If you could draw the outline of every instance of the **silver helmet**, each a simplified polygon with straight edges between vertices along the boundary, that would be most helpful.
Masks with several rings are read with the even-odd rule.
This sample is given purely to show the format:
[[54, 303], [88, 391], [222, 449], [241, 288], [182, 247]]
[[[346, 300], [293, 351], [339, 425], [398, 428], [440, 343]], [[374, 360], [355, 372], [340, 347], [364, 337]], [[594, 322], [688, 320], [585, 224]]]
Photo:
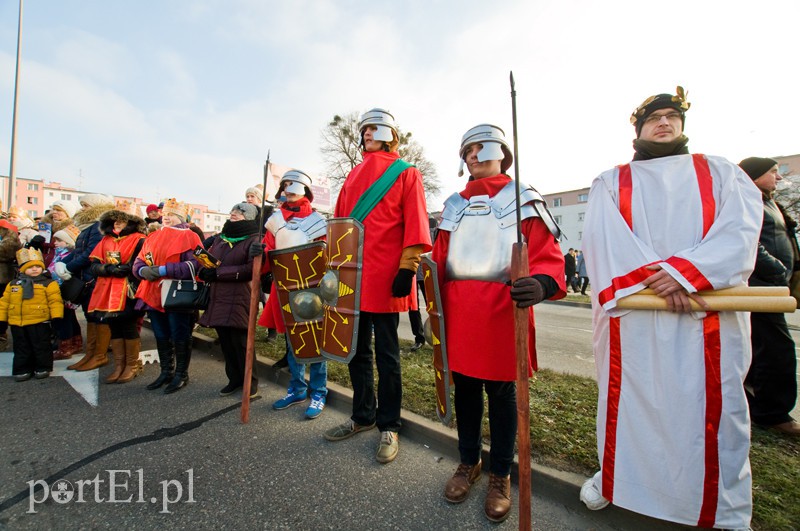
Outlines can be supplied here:
[[465, 160], [467, 149], [472, 145], [478, 143], [484, 145], [477, 155], [478, 161], [483, 162], [489, 160], [501, 160], [501, 171], [506, 172], [510, 167], [513, 162], [513, 157], [511, 149], [505, 138], [504, 132], [500, 127], [489, 124], [480, 124], [469, 129], [463, 136], [459, 153], [461, 160], [461, 166], [459, 172], [459, 176], [463, 175], [463, 167]]
[[374, 140], [386, 142], [391, 142], [395, 136], [399, 136], [393, 115], [385, 109], [378, 108], [374, 108], [362, 114], [358, 125], [359, 133], [363, 135], [364, 128], [369, 125], [373, 125], [377, 128], [373, 136]]
[[313, 193], [311, 189], [312, 180], [310, 176], [299, 170], [293, 169], [286, 172], [281, 178], [279, 188], [276, 194], [276, 200], [280, 197], [282, 193], [286, 192], [300, 195], [304, 195], [313, 201]]

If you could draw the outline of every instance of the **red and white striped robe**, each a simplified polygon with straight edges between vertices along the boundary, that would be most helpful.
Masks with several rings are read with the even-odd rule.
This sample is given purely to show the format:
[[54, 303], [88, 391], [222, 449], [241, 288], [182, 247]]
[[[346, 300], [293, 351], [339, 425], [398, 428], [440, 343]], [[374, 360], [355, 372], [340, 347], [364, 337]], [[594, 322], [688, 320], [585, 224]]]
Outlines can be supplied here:
[[743, 382], [751, 361], [749, 314], [743, 312], [673, 313], [665, 311], [617, 310], [617, 299], [645, 288], [641, 281], [656, 272], [644, 268], [657, 263], [690, 292], [744, 285], [753, 269], [763, 211], [760, 192], [744, 172], [724, 158], [699, 155], [680, 155], [629, 163], [601, 174], [592, 184], [582, 240], [593, 292], [594, 349], [599, 389], [597, 424], [598, 452], [601, 469], [594, 479], [603, 496], [618, 506], [653, 517], [701, 527], [743, 528], [749, 525], [752, 509], [749, 454], [750, 424]]

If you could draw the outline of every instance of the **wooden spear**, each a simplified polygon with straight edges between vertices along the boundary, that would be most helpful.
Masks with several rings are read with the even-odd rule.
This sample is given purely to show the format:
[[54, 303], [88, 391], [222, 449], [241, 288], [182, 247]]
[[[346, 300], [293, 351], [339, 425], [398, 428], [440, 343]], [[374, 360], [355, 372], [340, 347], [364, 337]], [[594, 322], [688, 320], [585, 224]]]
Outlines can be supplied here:
[[[241, 420], [244, 424], [249, 422], [249, 411], [252, 373], [255, 356], [255, 334], [259, 300], [261, 299], [261, 285], [260, 281], [263, 253], [256, 256], [253, 261], [247, 342], [245, 370], [242, 395]], [[267, 188], [267, 182], [270, 164], [270, 150], [264, 166], [263, 177], [262, 199], [259, 220], [258, 244], [260, 244], [263, 238], [265, 200]]]
[[[529, 312], [530, 308], [519, 308], [514, 305], [516, 361], [516, 394], [519, 491], [519, 530], [531, 530], [531, 478], [530, 455], [530, 414], [528, 370]], [[518, 151], [516, 109], [516, 92], [512, 71], [510, 77], [512, 108], [513, 140], [515, 179], [517, 242], [512, 246], [511, 271], [512, 282], [530, 276], [528, 261], [527, 245], [522, 239], [521, 227], [519, 162]]]

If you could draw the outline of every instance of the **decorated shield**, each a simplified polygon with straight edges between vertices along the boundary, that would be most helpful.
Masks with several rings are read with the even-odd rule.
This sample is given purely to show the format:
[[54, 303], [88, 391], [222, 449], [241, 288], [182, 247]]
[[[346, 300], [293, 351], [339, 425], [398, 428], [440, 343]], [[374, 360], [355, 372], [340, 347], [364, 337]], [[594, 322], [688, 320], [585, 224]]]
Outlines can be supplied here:
[[323, 325], [323, 303], [320, 294], [319, 284], [325, 271], [325, 242], [317, 241], [293, 247], [269, 251], [269, 259], [280, 307], [290, 344], [296, 360], [301, 363], [311, 363], [323, 360], [321, 353]]
[[327, 270], [320, 284], [320, 292], [324, 300], [324, 335], [321, 355], [328, 359], [348, 363], [355, 354], [357, 343], [360, 303], [364, 226], [355, 218], [335, 218], [327, 221], [327, 243], [328, 249]]
[[452, 415], [451, 389], [452, 385], [452, 376], [449, 370], [447, 355], [445, 331], [445, 325], [438, 279], [437, 266], [430, 256], [430, 252], [421, 256], [420, 266], [423, 272], [424, 289], [427, 302], [426, 310], [429, 316], [425, 326], [425, 332], [426, 340], [431, 344], [433, 351], [433, 361], [437, 402], [437, 414], [443, 425], [449, 425]]

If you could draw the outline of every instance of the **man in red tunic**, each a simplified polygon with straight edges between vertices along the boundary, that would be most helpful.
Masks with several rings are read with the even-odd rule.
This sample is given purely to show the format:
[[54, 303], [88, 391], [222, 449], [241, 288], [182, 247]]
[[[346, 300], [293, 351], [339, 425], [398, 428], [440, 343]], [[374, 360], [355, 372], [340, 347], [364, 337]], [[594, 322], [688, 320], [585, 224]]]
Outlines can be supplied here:
[[[344, 440], [359, 432], [378, 427], [381, 437], [376, 459], [382, 464], [393, 461], [398, 451], [402, 389], [398, 334], [399, 313], [408, 311], [416, 300], [416, 290], [412, 290], [420, 254], [431, 250], [431, 244], [422, 178], [417, 168], [409, 167], [401, 173], [389, 190], [364, 219], [364, 243], [359, 326], [356, 353], [348, 365], [353, 391], [353, 413], [349, 421], [326, 432], [325, 439], [332, 441]], [[393, 115], [382, 109], [374, 109], [362, 115], [359, 126], [364, 161], [356, 166], [347, 177], [339, 194], [334, 213], [335, 217], [348, 217], [362, 194], [385, 173], [388, 167], [398, 159], [399, 138]], [[377, 405], [375, 397], [371, 340], [373, 332], [375, 337], [375, 362], [378, 372]]]
[[[530, 277], [520, 278], [510, 287], [512, 245], [516, 242], [515, 184], [505, 173], [514, 160], [501, 129], [488, 123], [471, 128], [463, 137], [460, 154], [471, 175], [464, 191], [453, 195], [446, 201], [433, 254], [439, 273], [439, 284], [445, 320], [448, 362], [455, 387], [454, 401], [461, 463], [445, 486], [444, 495], [449, 503], [462, 503], [473, 485], [481, 476], [482, 420], [485, 389], [488, 400], [491, 444], [489, 485], [484, 508], [487, 519], [497, 522], [505, 520], [511, 507], [510, 490], [510, 471], [513, 460], [517, 425], [515, 380], [516, 372], [514, 300], [520, 308], [530, 307], [545, 299], [559, 299], [566, 295], [564, 259], [557, 241], [560, 232], [545, 206], [543, 198], [530, 186], [521, 185], [520, 204], [521, 232], [527, 244]], [[533, 312], [531, 308], [528, 319], [530, 330], [529, 367], [536, 368]]]

